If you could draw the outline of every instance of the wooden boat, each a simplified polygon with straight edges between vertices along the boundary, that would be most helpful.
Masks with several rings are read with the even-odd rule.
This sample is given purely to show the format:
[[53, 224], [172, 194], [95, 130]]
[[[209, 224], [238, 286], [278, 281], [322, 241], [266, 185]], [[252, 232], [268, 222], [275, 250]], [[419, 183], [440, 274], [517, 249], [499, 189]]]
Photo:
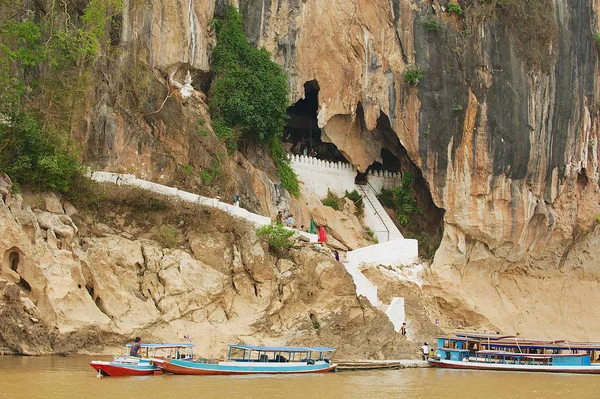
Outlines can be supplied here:
[[175, 343], [173, 344], [141, 344], [141, 352], [144, 357], [136, 357], [128, 355], [131, 348], [131, 344], [126, 345], [126, 355], [120, 355], [114, 356], [113, 361], [104, 361], [94, 360], [89, 363], [100, 375], [107, 376], [137, 376], [152, 375], [156, 373], [162, 374], [162, 369], [155, 365], [155, 361], [159, 360], [172, 358], [181, 359], [193, 359], [193, 352], [192, 348], [196, 345], [189, 343]]
[[304, 373], [320, 373], [334, 370], [337, 365], [331, 363], [331, 357], [335, 348], [317, 347], [277, 347], [263, 346], [230, 345], [227, 360], [223, 361], [211, 361], [204, 359], [193, 360], [177, 359], [163, 359], [154, 363], [166, 372], [177, 374], [196, 375], [232, 375], [255, 374], [281, 374]]
[[456, 333], [452, 336], [438, 338], [438, 348], [435, 356], [427, 359], [433, 367], [458, 369], [510, 371], [573, 373], [600, 374], [600, 343], [570, 342], [563, 340], [548, 340], [530, 339], [511, 336], [503, 336], [496, 334]]

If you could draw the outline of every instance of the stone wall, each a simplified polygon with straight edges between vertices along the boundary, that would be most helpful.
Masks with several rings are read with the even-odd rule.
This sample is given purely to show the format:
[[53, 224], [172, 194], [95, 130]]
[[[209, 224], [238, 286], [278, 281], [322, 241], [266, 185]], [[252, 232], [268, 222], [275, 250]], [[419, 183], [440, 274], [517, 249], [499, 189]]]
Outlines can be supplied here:
[[347, 259], [352, 263], [363, 266], [374, 266], [378, 265], [393, 266], [409, 265], [418, 261], [418, 242], [414, 239], [403, 239], [401, 240], [396, 240], [370, 246], [351, 251], [347, 253]]
[[[302, 155], [295, 155], [293, 154], [289, 156], [293, 168], [301, 182], [304, 182], [303, 189], [307, 193], [316, 195], [319, 198], [326, 198], [328, 190], [339, 196], [343, 196], [346, 190], [350, 192], [356, 189], [354, 181], [358, 171], [353, 165], [341, 162], [332, 162]], [[396, 187], [400, 184], [400, 173], [370, 171], [367, 179], [378, 193], [383, 188], [390, 189]]]

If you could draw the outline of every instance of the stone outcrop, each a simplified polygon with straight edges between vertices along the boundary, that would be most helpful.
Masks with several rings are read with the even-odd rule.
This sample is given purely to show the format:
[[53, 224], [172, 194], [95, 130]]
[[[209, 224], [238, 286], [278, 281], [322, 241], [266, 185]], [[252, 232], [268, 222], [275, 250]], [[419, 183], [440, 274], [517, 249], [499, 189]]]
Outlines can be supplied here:
[[[68, 207], [65, 201], [55, 196], [60, 214], [41, 210], [46, 202], [32, 203], [33, 210], [27, 199], [38, 196], [11, 194], [8, 189], [0, 204], [0, 224], [4, 233], [0, 238], [0, 253], [3, 257], [0, 278], [0, 345], [24, 354], [70, 353], [75, 351], [104, 352], [113, 350], [137, 335], [142, 335], [145, 341], [181, 341], [188, 333], [198, 346], [197, 353], [208, 357], [222, 356], [227, 343], [242, 342], [249, 344], [337, 345], [341, 357], [394, 358], [413, 355], [413, 344], [399, 339], [387, 317], [356, 296], [351, 278], [329, 252], [320, 253], [300, 242], [280, 259], [267, 252], [251, 226], [215, 210], [192, 208], [194, 216], [179, 214], [175, 206], [153, 213], [140, 213], [134, 208], [119, 203], [119, 198], [127, 198], [127, 193], [114, 193], [113, 201], [99, 207], [104, 223], [95, 222], [80, 211], [73, 220], [61, 212]], [[179, 220], [175, 227], [185, 240], [167, 249], [152, 238], [161, 233], [152, 227], [165, 218]], [[18, 212], [28, 212], [30, 218], [17, 218]]]

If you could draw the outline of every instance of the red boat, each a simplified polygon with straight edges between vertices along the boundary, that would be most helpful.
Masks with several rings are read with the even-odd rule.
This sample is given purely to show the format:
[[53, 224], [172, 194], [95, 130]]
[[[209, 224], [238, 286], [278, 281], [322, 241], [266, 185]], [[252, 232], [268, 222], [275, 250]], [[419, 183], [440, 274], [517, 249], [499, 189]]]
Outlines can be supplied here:
[[[115, 356], [113, 361], [102, 361], [94, 360], [88, 364], [102, 376], [139, 376], [152, 375], [156, 373], [162, 373], [162, 369], [155, 365], [155, 360], [170, 359], [192, 359], [193, 355], [192, 350], [194, 344], [186, 343], [179, 343], [175, 344], [141, 344], [141, 351], [146, 357], [120, 356]], [[128, 352], [132, 344], [127, 344], [126, 348]]]

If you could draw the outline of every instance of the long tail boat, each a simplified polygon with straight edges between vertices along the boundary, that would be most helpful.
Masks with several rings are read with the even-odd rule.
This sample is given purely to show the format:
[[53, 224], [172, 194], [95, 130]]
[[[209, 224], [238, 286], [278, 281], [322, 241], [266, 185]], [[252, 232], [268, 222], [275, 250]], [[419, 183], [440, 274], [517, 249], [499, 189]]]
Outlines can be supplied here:
[[176, 343], [168, 344], [141, 344], [141, 350], [143, 357], [136, 357], [127, 355], [131, 347], [131, 344], [126, 345], [126, 355], [115, 355], [112, 361], [106, 361], [94, 360], [88, 364], [99, 373], [99, 376], [139, 376], [152, 375], [156, 373], [162, 374], [162, 369], [156, 366], [155, 362], [164, 359], [174, 358], [177, 359], [193, 359], [193, 347], [196, 345], [189, 343]]
[[434, 367], [456, 369], [509, 371], [600, 374], [600, 343], [580, 342], [571, 342], [564, 340], [548, 340], [530, 339], [507, 335], [457, 332], [450, 336], [437, 338], [438, 348], [434, 357], [429, 357], [428, 361]]
[[334, 370], [338, 364], [331, 363], [331, 357], [335, 348], [319, 347], [282, 347], [235, 345], [229, 345], [228, 358], [224, 361], [212, 361], [204, 359], [191, 360], [179, 359], [170, 359], [158, 360], [154, 363], [166, 372], [189, 375], [231, 375], [254, 374], [281, 374], [304, 373], [320, 373]]

